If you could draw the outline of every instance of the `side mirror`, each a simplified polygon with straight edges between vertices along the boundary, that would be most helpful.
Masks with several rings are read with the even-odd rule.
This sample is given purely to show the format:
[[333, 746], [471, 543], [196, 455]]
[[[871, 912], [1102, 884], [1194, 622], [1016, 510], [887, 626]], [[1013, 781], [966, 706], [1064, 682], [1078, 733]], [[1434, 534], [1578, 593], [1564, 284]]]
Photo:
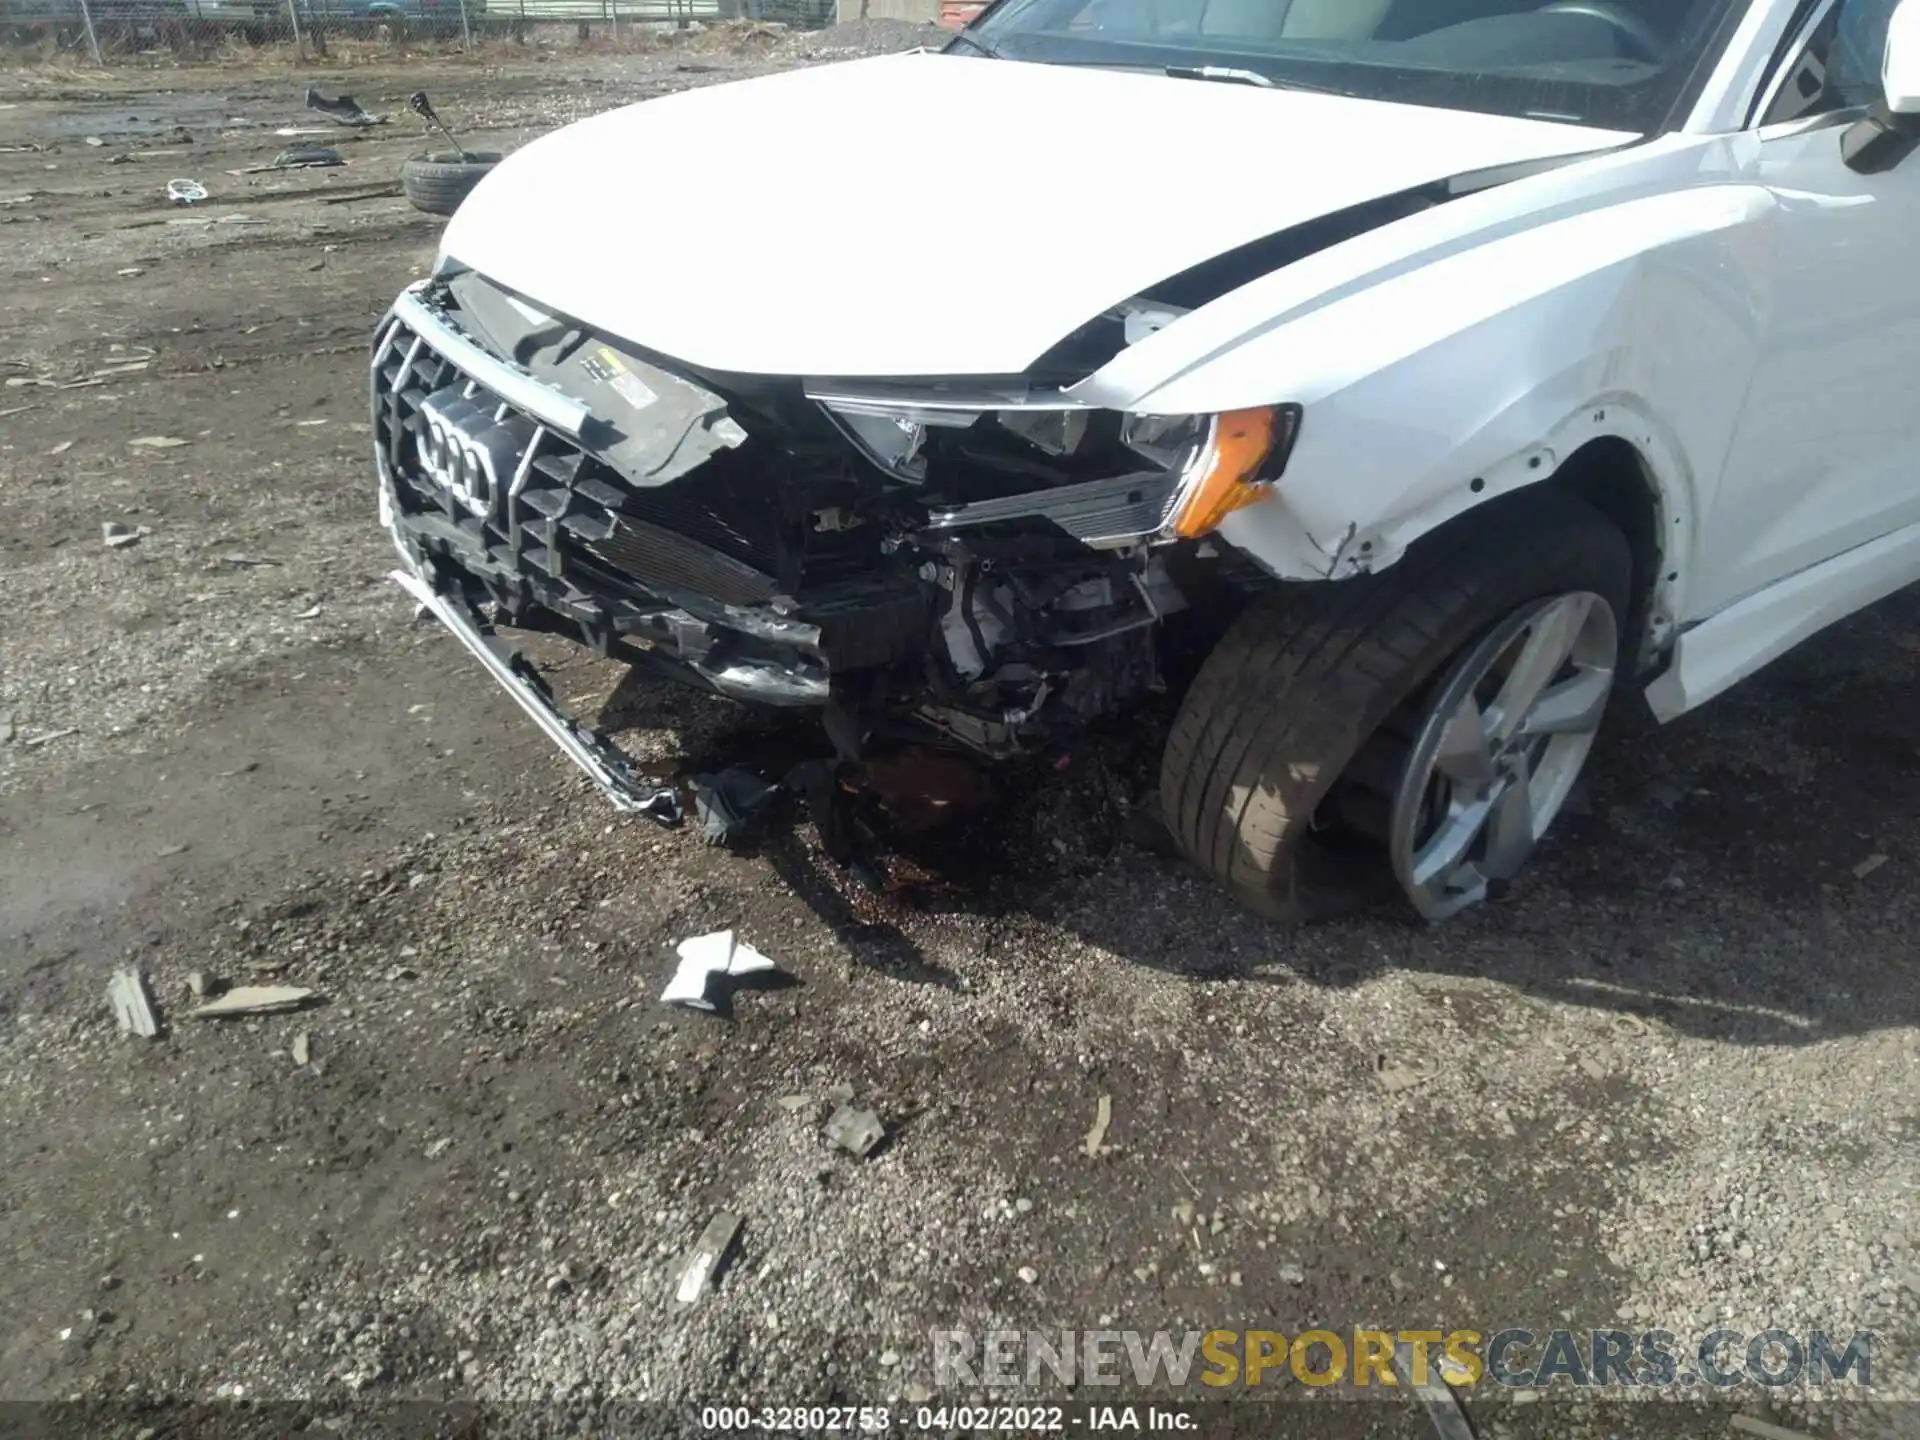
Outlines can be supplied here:
[[1895, 168], [1920, 144], [1920, 0], [1898, 0], [1888, 24], [1882, 70], [1883, 101], [1870, 115], [1848, 128], [1841, 138], [1842, 161], [1857, 173], [1876, 174]]

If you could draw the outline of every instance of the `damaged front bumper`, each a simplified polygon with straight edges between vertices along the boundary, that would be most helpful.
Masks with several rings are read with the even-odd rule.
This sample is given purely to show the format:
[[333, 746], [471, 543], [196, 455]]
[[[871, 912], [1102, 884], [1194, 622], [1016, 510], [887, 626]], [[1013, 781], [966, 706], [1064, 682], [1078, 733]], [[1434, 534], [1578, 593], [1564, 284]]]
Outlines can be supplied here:
[[[925, 607], [919, 585], [841, 585], [804, 610], [779, 592], [777, 579], [751, 563], [643, 514], [650, 495], [595, 458], [594, 420], [582, 403], [485, 348], [417, 289], [402, 296], [377, 334], [372, 370], [375, 443], [383, 521], [412, 572], [437, 593], [466, 596], [532, 628], [560, 628], [601, 652], [743, 701], [776, 706], [823, 706], [829, 701], [831, 672], [884, 661], [922, 625]], [[695, 509], [692, 525], [724, 530], [724, 519]]]
[[[952, 395], [897, 415], [891, 396], [867, 403], [813, 394], [803, 380], [691, 375], [462, 273], [411, 287], [377, 328], [370, 374], [381, 517], [406, 565], [394, 578], [457, 635], [550, 737], [622, 809], [648, 808], [656, 794], [615, 747], [562, 712], [527, 663], [493, 636], [495, 625], [563, 634], [621, 662], [754, 704], [826, 709], [843, 753], [870, 736], [937, 738], [991, 756], [1009, 755], [1135, 702], [1159, 685], [1157, 638], [1162, 620], [1236, 577], [1237, 555], [1178, 528], [1196, 492], [1181, 465], [1141, 459], [1179, 443], [1272, 445], [1272, 430], [1231, 430], [1229, 415], [1186, 426], [1093, 412], [1058, 424], [1012, 412], [969, 415]], [[911, 441], [879, 454], [889, 426]]]
[[[509, 514], [526, 489], [540, 440], [578, 444], [589, 420], [584, 405], [487, 351], [460, 330], [444, 313], [412, 292], [402, 296], [377, 333], [372, 369], [380, 519], [406, 565], [389, 578], [453, 634], [550, 740], [588, 777], [616, 809], [672, 824], [682, 819], [679, 792], [649, 780], [617, 745], [561, 707], [541, 675], [517, 649], [503, 642], [474, 604], [505, 596], [579, 622], [583, 638], [613, 638], [645, 626], [657, 632], [667, 648], [659, 662], [720, 692], [765, 703], [825, 703], [826, 677], [798, 653], [797, 645], [818, 637], [795, 627], [795, 653], [786, 662], [715, 651], [711, 621], [664, 601], [611, 607], [561, 574], [548, 573], [516, 557], [519, 525], [489, 535], [482, 521], [491, 513]], [[471, 478], [463, 471], [448, 493], [454, 504], [424, 505], [419, 491], [402, 498], [406, 445], [418, 443], [418, 402], [411, 431], [399, 410], [422, 361], [451, 369], [535, 426], [506, 476], [483, 448]]]

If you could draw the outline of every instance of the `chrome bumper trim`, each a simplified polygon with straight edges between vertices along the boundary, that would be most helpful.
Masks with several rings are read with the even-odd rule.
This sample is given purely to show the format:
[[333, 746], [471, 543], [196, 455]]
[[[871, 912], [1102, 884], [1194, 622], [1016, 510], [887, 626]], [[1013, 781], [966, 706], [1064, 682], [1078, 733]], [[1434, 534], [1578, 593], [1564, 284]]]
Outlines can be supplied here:
[[396, 569], [389, 577], [442, 622], [565, 755], [584, 771], [618, 810], [641, 814], [671, 825], [682, 817], [677, 790], [650, 784], [636, 772], [630, 759], [591, 729], [568, 717], [534, 679], [520, 670], [479, 629], [462, 606], [451, 602], [418, 574]]
[[469, 338], [443, 311], [424, 296], [424, 286], [431, 282], [420, 282], [402, 293], [393, 305], [392, 315], [431, 349], [498, 398], [578, 442], [590, 416], [588, 407], [518, 366], [497, 357]]

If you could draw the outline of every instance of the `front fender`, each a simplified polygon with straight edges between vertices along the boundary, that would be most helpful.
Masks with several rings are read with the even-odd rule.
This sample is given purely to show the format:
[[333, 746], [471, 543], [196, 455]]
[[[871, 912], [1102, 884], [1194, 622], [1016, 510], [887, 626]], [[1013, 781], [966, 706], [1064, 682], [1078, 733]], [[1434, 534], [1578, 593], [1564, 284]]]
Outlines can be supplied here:
[[[1490, 239], [1453, 238], [1440, 254], [1379, 266], [1371, 283], [1349, 283], [1274, 320], [1230, 313], [1256, 296], [1262, 281], [1176, 322], [1079, 388], [1091, 398], [1123, 378], [1138, 393], [1109, 399], [1149, 413], [1198, 413], [1293, 401], [1305, 407], [1301, 436], [1273, 500], [1229, 516], [1220, 533], [1282, 578], [1331, 578], [1392, 563], [1418, 537], [1488, 499], [1547, 478], [1584, 443], [1604, 435], [1624, 439], [1639, 452], [1662, 502], [1665, 614], [1681, 614], [1698, 517], [1710, 500], [1770, 316], [1772, 194], [1739, 180], [1729, 142], [1715, 141], [1689, 155], [1628, 153], [1567, 184], [1549, 175], [1510, 188], [1527, 195], [1484, 197], [1509, 210]], [[1242, 337], [1144, 387], [1151, 344], [1178, 355], [1185, 327], [1218, 335], [1237, 325]], [[1458, 231], [1467, 216], [1445, 214], [1476, 199], [1440, 208], [1431, 224]], [[1531, 202], [1552, 217], [1530, 224], [1513, 210]], [[1350, 243], [1379, 251], [1391, 238], [1383, 231]], [[1336, 254], [1304, 263], [1338, 266]]]

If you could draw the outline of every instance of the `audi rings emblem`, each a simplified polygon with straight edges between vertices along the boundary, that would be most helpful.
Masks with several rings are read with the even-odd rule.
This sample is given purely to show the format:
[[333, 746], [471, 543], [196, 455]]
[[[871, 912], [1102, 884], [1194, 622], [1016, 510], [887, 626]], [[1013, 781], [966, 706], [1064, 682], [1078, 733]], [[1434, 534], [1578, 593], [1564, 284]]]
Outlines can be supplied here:
[[535, 429], [534, 421], [505, 409], [498, 401], [482, 393], [468, 394], [464, 385], [437, 391], [422, 403], [417, 441], [418, 458], [423, 473], [476, 515], [487, 516], [502, 504]]

